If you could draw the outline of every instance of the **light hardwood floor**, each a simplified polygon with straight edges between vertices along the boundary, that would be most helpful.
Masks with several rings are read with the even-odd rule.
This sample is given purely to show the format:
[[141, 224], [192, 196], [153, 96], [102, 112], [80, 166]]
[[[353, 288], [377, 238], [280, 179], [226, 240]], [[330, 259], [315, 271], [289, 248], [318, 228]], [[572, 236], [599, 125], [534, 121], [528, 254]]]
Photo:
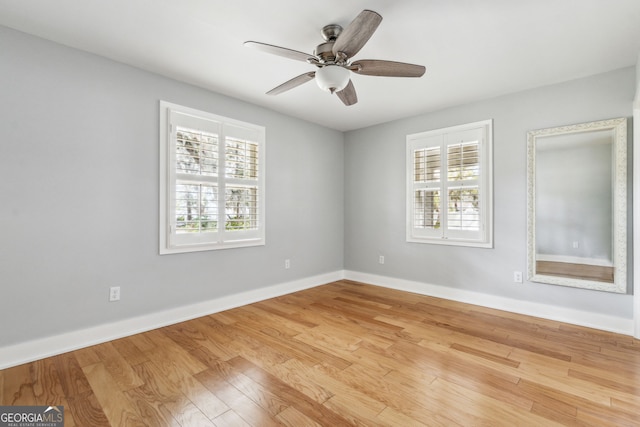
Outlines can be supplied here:
[[67, 427], [74, 426], [322, 426], [365, 425], [374, 426], [547, 426], [558, 425], [605, 426], [640, 426], [640, 342], [631, 337], [351, 282], [342, 281], [0, 371], [0, 403], [4, 405], [64, 405]]

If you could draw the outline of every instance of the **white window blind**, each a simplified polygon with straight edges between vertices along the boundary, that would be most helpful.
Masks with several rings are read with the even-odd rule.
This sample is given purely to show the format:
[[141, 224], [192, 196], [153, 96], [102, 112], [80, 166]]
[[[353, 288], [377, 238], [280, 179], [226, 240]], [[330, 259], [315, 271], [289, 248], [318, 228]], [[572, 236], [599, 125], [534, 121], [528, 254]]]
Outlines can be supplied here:
[[491, 196], [492, 192], [491, 183], [492, 170], [491, 151], [491, 120], [410, 135], [407, 138], [407, 240], [413, 242], [449, 244], [490, 247], [492, 243], [491, 232]]
[[161, 151], [160, 168], [161, 172], [160, 253], [172, 253], [260, 245], [264, 244], [264, 128], [161, 101], [160, 108], [161, 136]]

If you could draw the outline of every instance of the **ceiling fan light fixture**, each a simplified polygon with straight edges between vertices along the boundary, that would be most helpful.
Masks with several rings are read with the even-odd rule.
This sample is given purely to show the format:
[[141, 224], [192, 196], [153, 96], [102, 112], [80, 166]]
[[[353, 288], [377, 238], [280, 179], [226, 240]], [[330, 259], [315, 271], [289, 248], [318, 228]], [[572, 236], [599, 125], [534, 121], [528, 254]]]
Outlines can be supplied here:
[[317, 67], [317, 71], [307, 72], [292, 78], [267, 92], [267, 95], [276, 95], [297, 87], [311, 80], [316, 80], [317, 85], [323, 90], [335, 94], [346, 107], [358, 103], [356, 91], [350, 76], [351, 72], [362, 75], [390, 77], [421, 77], [425, 72], [425, 66], [386, 60], [359, 60], [352, 62], [353, 56], [357, 54], [375, 32], [382, 19], [381, 15], [374, 11], [365, 9], [344, 29], [339, 25], [333, 24], [323, 27], [321, 34], [325, 42], [317, 45], [313, 55], [290, 49], [261, 42], [247, 41], [244, 45], [268, 53], [308, 63]]
[[350, 78], [350, 73], [347, 69], [337, 65], [326, 65], [316, 70], [315, 78], [318, 85], [322, 90], [332, 93], [340, 91], [346, 87]]

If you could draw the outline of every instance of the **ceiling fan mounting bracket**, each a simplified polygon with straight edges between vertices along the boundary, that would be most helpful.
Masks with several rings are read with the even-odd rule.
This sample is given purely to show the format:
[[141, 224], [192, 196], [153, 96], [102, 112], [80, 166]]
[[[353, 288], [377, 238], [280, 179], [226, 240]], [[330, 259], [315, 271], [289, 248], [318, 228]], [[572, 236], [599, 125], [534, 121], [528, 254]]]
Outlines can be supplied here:
[[331, 24], [323, 27], [321, 31], [322, 36], [325, 41], [330, 42], [335, 41], [342, 31], [343, 29], [340, 25], [336, 24]]

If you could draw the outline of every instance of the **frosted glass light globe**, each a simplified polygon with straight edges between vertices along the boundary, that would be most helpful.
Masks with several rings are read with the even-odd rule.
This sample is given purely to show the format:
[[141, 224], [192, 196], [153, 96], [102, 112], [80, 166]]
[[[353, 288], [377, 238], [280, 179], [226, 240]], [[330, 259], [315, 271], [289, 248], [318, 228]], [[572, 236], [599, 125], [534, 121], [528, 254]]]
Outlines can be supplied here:
[[349, 81], [349, 70], [337, 65], [327, 65], [316, 70], [315, 78], [318, 85], [321, 89], [332, 93], [339, 91], [345, 88]]

